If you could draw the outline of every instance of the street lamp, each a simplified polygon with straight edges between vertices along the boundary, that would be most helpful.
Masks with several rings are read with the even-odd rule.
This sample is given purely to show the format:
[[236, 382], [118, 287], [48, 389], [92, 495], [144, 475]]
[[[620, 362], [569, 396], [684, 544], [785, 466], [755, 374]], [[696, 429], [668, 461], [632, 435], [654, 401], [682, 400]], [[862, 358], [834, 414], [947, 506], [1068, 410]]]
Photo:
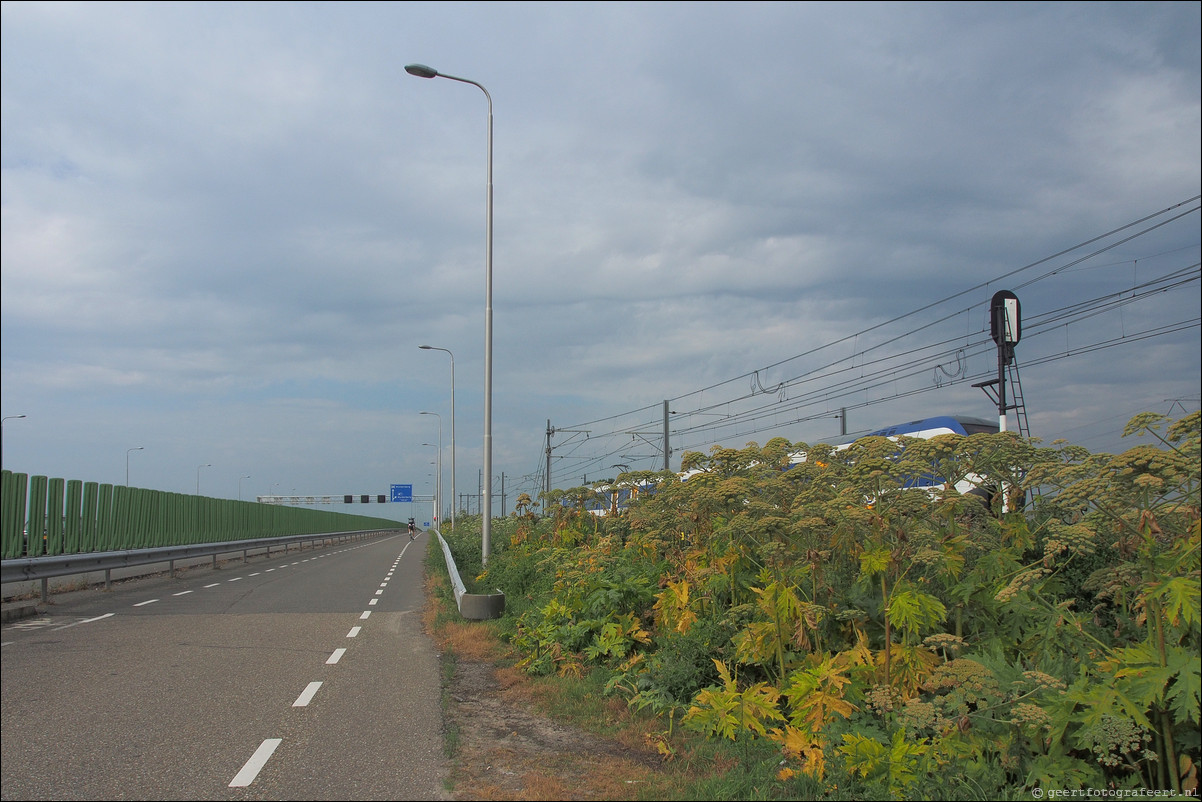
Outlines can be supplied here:
[[455, 393], [454, 360], [453, 354], [449, 349], [427, 345], [420, 345], [418, 349], [444, 351], [450, 355], [451, 379], [451, 437], [452, 491], [451, 522], [451, 529], [453, 532], [455, 525], [455, 512], [457, 504], [456, 484], [455, 433]]
[[[441, 414], [430, 412], [421, 412], [418, 414], [427, 415], [433, 415], [438, 418], [439, 426], [439, 441], [437, 446], [438, 452], [438, 480], [437, 485], [438, 505], [437, 510], [440, 515], [442, 508], [442, 479], [443, 475], [441, 462], [443, 447]], [[431, 444], [422, 444], [425, 445], [433, 445]]]
[[[439, 77], [476, 86], [485, 94], [488, 105], [487, 146], [486, 242], [486, 266], [485, 347], [483, 465], [483, 475], [491, 477], [492, 461], [492, 332], [493, 326], [492, 293], [493, 194], [493, 109], [491, 97], [484, 86], [474, 81], [441, 73], [423, 64], [410, 64], [404, 68], [409, 74], [423, 78]], [[483, 500], [482, 517], [482, 564], [487, 565], [491, 549], [491, 494], [486, 494]]]
[[249, 475], [240, 475], [239, 480], [239, 493], [238, 498], [241, 502], [242, 498], [242, 483], [241, 485], [242, 480], [248, 478], [253, 478]]
[[22, 414], [21, 415], [7, 416], [0, 419], [0, 468], [2, 468], [3, 456], [2, 439], [3, 421], [6, 421], [10, 419], [21, 419], [26, 418], [26, 415]]
[[200, 491], [200, 472], [201, 468], [206, 467], [212, 467], [211, 464], [198, 465], [197, 470], [196, 495], [199, 495]]
[[144, 450], [144, 447], [134, 447], [126, 450], [126, 471], [125, 484], [128, 488], [129, 484], [129, 456], [132, 451], [137, 450]]

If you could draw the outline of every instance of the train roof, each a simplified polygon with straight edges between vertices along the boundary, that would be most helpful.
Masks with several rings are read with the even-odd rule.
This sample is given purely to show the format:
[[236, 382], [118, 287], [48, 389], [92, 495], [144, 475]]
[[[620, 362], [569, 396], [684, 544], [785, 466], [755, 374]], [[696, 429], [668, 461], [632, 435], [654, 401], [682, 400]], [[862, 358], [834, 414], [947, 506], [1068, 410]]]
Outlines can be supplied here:
[[887, 437], [906, 436], [913, 436], [920, 433], [928, 438], [943, 433], [951, 433], [965, 435], [984, 432], [998, 432], [998, 422], [970, 416], [935, 416], [927, 418], [915, 420], [876, 430], [860, 436], [883, 436]]

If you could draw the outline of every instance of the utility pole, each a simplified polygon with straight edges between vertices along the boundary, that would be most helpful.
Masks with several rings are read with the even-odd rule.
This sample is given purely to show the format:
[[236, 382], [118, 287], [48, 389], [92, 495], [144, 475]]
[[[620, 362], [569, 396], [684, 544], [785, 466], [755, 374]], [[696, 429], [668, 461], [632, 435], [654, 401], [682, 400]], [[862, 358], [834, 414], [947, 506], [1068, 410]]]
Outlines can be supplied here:
[[546, 433], [545, 463], [544, 480], [544, 494], [549, 494], [552, 486], [552, 478], [551, 465], [552, 451], [551, 438], [557, 432], [583, 433], [587, 436], [590, 430], [557, 429], [551, 426], [550, 420], [548, 418]]
[[663, 449], [664, 459], [663, 468], [666, 472], [670, 470], [670, 459], [671, 451], [669, 441], [669, 400], [663, 400]]

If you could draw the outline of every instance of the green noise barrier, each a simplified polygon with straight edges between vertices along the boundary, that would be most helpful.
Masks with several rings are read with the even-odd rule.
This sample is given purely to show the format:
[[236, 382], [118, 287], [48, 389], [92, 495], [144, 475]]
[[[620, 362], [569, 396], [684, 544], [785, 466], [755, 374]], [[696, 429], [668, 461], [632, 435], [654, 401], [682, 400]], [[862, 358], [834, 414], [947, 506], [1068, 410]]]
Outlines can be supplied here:
[[364, 530], [395, 529], [399, 524], [393, 520], [360, 515], [215, 498], [18, 473], [3, 470], [0, 491], [0, 531], [3, 560], [177, 546], [281, 536]]

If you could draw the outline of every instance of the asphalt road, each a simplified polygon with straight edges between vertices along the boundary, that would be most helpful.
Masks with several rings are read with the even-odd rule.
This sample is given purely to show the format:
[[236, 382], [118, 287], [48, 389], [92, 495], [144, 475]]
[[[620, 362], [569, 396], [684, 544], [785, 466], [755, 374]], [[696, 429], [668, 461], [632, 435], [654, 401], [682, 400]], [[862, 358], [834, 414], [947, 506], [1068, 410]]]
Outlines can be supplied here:
[[194, 799], [336, 800], [445, 799], [439, 655], [422, 630], [422, 558], [428, 536], [396, 535], [277, 557], [121, 583], [112, 589], [73, 593], [40, 606], [43, 614], [4, 625], [0, 638], [0, 799], [155, 800]]

